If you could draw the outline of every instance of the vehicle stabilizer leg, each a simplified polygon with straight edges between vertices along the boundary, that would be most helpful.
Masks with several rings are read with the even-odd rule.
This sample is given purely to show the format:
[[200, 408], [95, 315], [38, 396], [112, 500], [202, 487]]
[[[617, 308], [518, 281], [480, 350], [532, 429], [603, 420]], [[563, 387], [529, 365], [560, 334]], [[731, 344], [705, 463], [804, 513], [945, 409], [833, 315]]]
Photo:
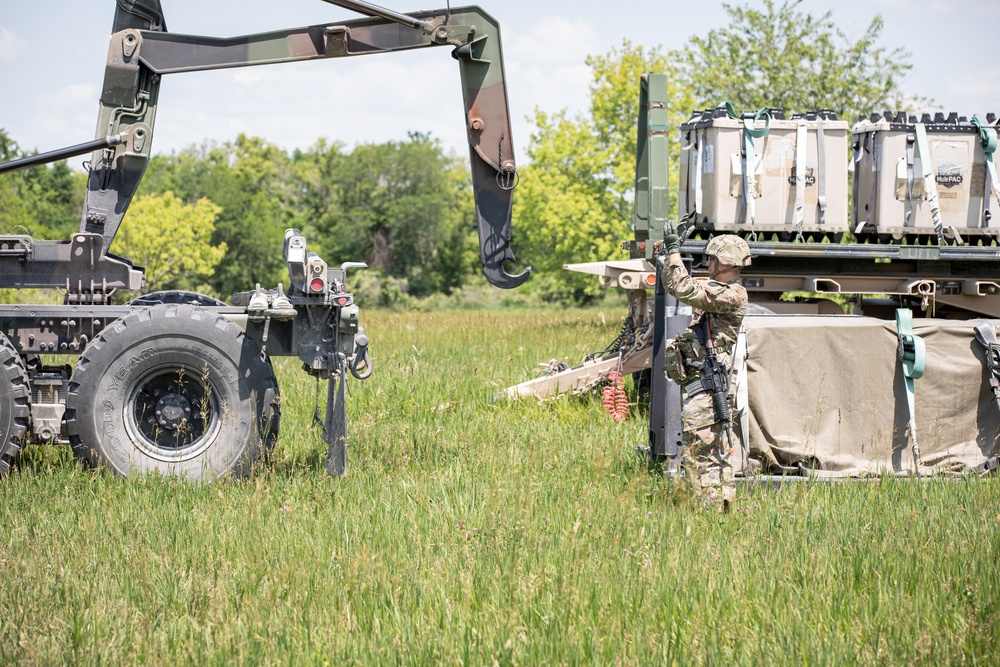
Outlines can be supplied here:
[[653, 354], [650, 391], [649, 454], [653, 463], [666, 460], [668, 470], [673, 471], [679, 467], [681, 455], [682, 419], [680, 387], [666, 377], [664, 372], [666, 344], [689, 325], [692, 311], [664, 290], [658, 271], [655, 292], [653, 328]]
[[331, 475], [343, 476], [346, 472], [347, 460], [347, 423], [346, 400], [346, 381], [347, 365], [345, 357], [341, 354], [331, 353], [331, 368], [335, 366], [340, 370], [335, 373], [331, 373], [328, 382], [327, 404], [323, 429], [323, 440], [329, 446], [326, 470]]

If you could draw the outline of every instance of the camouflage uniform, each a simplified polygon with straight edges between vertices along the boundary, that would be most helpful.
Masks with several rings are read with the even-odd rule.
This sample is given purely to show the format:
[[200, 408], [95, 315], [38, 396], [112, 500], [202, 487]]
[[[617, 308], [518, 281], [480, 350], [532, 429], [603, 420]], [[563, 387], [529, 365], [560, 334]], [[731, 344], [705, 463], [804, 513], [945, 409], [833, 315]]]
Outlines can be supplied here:
[[[661, 273], [664, 288], [682, 302], [693, 307], [692, 326], [677, 336], [667, 350], [667, 375], [682, 387], [683, 417], [683, 466], [691, 488], [705, 505], [722, 509], [735, 499], [735, 486], [731, 457], [731, 445], [726, 433], [727, 425], [716, 422], [711, 394], [700, 387], [701, 373], [691, 362], [703, 362], [708, 352], [694, 327], [702, 317], [707, 317], [713, 346], [718, 360], [729, 371], [732, 367], [732, 357], [739, 329], [747, 307], [748, 295], [737, 279], [727, 283], [691, 278], [685, 269], [679, 254], [670, 255], [666, 266]], [[744, 241], [732, 236], [722, 236], [723, 241], [737, 239], [750, 257]], [[749, 261], [725, 262], [740, 267]], [[734, 387], [730, 385], [730, 405], [732, 405]]]

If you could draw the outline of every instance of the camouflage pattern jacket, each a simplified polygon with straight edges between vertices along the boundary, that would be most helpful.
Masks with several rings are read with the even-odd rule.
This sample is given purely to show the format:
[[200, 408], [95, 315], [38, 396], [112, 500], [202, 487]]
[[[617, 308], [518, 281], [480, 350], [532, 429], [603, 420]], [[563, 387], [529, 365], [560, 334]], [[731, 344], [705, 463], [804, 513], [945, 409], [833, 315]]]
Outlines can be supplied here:
[[[702, 344], [694, 327], [704, 314], [707, 318], [717, 358], [730, 371], [732, 367], [732, 357], [740, 326], [747, 309], [748, 297], [745, 288], [736, 281], [724, 283], [689, 276], [679, 254], [670, 254], [667, 265], [661, 273], [664, 288], [683, 303], [693, 307], [692, 326], [677, 336], [668, 349], [668, 375], [676, 382], [689, 382], [700, 377], [697, 371], [690, 365], [691, 361], [702, 362], [707, 355], [707, 349]], [[671, 368], [671, 358], [678, 360], [683, 359], [683, 368]]]

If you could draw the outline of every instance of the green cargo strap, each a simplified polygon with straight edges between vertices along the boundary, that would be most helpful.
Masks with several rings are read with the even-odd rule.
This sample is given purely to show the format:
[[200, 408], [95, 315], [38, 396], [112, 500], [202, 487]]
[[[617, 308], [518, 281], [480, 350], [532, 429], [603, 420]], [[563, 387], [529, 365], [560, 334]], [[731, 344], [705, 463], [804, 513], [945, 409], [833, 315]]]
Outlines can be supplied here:
[[907, 434], [912, 443], [912, 448], [915, 470], [915, 474], [919, 475], [919, 449], [917, 441], [915, 423], [914, 381], [923, 375], [926, 362], [926, 351], [922, 337], [914, 335], [912, 331], [912, 313], [909, 309], [901, 308], [896, 310], [897, 339], [898, 337], [897, 357], [901, 363], [906, 391], [909, 419]]
[[925, 127], [923, 123], [917, 123], [914, 127], [916, 135], [916, 143], [921, 162], [920, 176], [924, 179], [924, 188], [931, 211], [931, 217], [938, 240], [938, 245], [946, 245], [943, 233], [943, 226], [934, 172], [933, 162]]
[[[764, 137], [769, 131], [771, 120], [770, 112], [766, 107], [754, 112], [745, 112], [741, 114], [737, 114], [732, 104], [726, 101], [725, 107], [730, 118], [741, 120], [743, 124], [742, 142], [743, 162], [742, 168], [743, 188], [743, 199], [747, 207], [747, 216], [752, 226], [755, 221], [755, 202], [756, 195], [755, 186], [756, 159], [754, 140]], [[759, 130], [754, 127], [760, 119], [765, 119], [765, 127]]]
[[998, 206], [1000, 206], [1000, 186], [994, 158], [998, 143], [997, 129], [981, 121], [978, 116], [973, 116], [972, 122], [979, 131], [981, 138], [981, 144], [985, 154], [985, 163], [988, 177], [986, 181], [983, 202], [983, 214], [982, 227], [988, 227], [990, 218], [989, 212], [990, 204], [990, 193], [991, 189], [997, 200]]

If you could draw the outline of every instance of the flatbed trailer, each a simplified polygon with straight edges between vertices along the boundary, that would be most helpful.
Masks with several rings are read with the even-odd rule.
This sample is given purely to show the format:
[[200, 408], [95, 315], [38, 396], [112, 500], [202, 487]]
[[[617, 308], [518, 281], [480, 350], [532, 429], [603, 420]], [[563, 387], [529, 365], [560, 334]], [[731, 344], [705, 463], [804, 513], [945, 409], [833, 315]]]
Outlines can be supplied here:
[[[823, 234], [776, 233], [785, 223], [764, 219], [752, 224], [727, 224], [716, 233], [736, 233], [747, 239], [754, 261], [740, 273], [750, 299], [749, 315], [836, 316], [884, 320], [899, 344], [890, 346], [891, 363], [907, 349], [912, 357], [912, 335], [888, 323], [901, 317], [925, 321], [953, 320], [963, 322], [1000, 318], [1000, 231], [983, 226], [965, 238], [951, 230], [912, 229], [913, 235], [875, 233], [862, 223], [855, 236], [842, 228]], [[675, 468], [681, 451], [681, 389], [665, 377], [663, 356], [667, 343], [690, 324], [691, 309], [663, 291], [655, 261], [667, 233], [677, 231], [686, 237], [680, 249], [692, 274], [705, 276], [704, 251], [714, 229], [685, 220], [678, 224], [670, 218], [667, 148], [666, 76], [643, 76], [640, 99], [632, 239], [621, 244], [629, 259], [565, 265], [564, 269], [595, 275], [604, 286], [626, 289], [630, 307], [619, 343], [573, 367], [555, 369], [546, 376], [507, 389], [505, 395], [546, 397], [571, 389], [578, 393], [607, 382], [610, 371], [644, 368], [632, 374], [639, 395], [649, 394], [649, 441], [643, 448], [654, 461], [666, 461]], [[982, 377], [965, 400], [988, 404], [997, 350], [976, 342], [968, 325], [969, 345], [962, 363], [982, 366]], [[973, 467], [996, 467], [996, 427], [983, 425], [966, 443], [981, 444], [982, 461]], [[996, 417], [987, 407], [971, 417], [985, 424]], [[815, 327], [829, 327], [831, 320], [816, 319]], [[780, 470], [784, 474], [800, 474], [802, 467]], [[897, 386], [885, 388], [893, 396], [900, 392]], [[749, 437], [746, 428], [740, 438], [745, 446]], [[898, 433], [888, 436], [898, 449]], [[992, 326], [982, 329], [986, 336], [996, 332]], [[892, 463], [897, 473], [906, 467]], [[861, 380], [858, 394], [867, 389]]]

